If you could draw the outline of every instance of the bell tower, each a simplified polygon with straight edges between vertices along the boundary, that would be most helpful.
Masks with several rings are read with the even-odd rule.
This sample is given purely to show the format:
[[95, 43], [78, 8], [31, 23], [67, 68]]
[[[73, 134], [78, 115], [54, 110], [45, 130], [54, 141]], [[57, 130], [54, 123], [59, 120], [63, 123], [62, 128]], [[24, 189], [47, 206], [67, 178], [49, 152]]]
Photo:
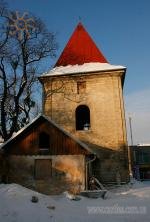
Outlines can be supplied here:
[[[111, 65], [98, 48], [82, 24], [79, 23], [73, 33], [53, 69], [46, 73], [45, 73], [39, 78], [43, 86], [43, 108], [44, 114], [48, 116], [67, 131], [87, 144], [96, 151], [103, 160], [103, 164], [101, 168], [103, 169], [102, 175], [112, 167], [112, 156], [115, 156], [113, 162], [115, 165], [118, 160], [118, 163], [114, 169], [120, 167], [123, 180], [126, 180], [127, 176], [127, 146], [125, 122], [125, 117], [123, 99], [123, 87], [126, 70], [125, 67], [118, 65]], [[108, 156], [105, 151], [110, 151], [109, 157], [105, 159], [104, 157]]]

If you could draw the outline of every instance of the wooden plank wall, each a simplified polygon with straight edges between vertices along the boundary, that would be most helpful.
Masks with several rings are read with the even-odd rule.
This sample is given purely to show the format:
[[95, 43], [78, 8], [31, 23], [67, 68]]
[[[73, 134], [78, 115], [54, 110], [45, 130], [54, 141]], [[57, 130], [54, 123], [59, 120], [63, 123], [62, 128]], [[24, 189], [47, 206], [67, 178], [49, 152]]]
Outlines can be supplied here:
[[[9, 144], [5, 146], [5, 151], [6, 149], [9, 154], [22, 155], [37, 155], [41, 154], [54, 155], [69, 155], [88, 154], [88, 151], [86, 150], [79, 144], [71, 138], [65, 134], [58, 128], [50, 123], [46, 120], [41, 120], [43, 121], [39, 121], [31, 127], [29, 127], [20, 135], [10, 143]], [[39, 148], [39, 135], [42, 131], [48, 134], [50, 138], [50, 147], [49, 151], [44, 153], [39, 153], [41, 152]]]

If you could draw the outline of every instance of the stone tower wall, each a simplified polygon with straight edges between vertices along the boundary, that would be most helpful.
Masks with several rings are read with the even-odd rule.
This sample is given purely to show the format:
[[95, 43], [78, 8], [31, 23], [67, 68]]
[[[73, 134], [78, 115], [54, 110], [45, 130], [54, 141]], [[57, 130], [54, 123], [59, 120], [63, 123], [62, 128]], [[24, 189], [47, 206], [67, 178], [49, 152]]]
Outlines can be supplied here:
[[[66, 130], [80, 139], [100, 146], [110, 148], [116, 150], [123, 146], [127, 144], [126, 139], [126, 134], [124, 112], [123, 102], [122, 87], [121, 76], [123, 73], [123, 71], [113, 71], [109, 72], [69, 75], [54, 77], [48, 77], [42, 80], [44, 84], [44, 96], [43, 100], [44, 102], [43, 106], [44, 114], [48, 116], [61, 126]], [[86, 131], [76, 131], [75, 109], [80, 105], [87, 105], [90, 110], [90, 130]], [[77, 83], [82, 81], [86, 82], [86, 88], [82, 91], [78, 93], [77, 90]]]

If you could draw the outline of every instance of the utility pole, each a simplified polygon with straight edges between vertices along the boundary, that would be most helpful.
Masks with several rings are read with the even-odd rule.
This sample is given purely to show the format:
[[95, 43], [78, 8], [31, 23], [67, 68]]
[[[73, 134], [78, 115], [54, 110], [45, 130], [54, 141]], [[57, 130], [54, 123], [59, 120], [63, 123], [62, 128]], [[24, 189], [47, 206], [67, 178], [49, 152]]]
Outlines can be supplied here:
[[[128, 155], [129, 167], [130, 179], [130, 183], [133, 177], [132, 169], [131, 162], [131, 154], [130, 149], [133, 149], [129, 147], [128, 145]], [[130, 134], [131, 143], [131, 147], [133, 146], [133, 141], [132, 126], [132, 120], [131, 116], [129, 116], [129, 120]]]
[[131, 146], [133, 146], [133, 139], [132, 126], [132, 119], [130, 115], [129, 118], [129, 122], [130, 132]]

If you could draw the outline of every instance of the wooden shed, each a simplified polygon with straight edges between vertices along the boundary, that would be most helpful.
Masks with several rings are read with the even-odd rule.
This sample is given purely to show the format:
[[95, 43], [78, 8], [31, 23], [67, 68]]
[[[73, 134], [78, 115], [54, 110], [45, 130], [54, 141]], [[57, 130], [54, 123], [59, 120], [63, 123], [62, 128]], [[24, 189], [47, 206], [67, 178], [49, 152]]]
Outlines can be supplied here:
[[11, 138], [7, 142], [2, 145], [1, 149], [3, 149], [6, 158], [8, 162], [7, 166], [10, 168], [6, 170], [8, 172], [7, 178], [8, 182], [14, 182], [39, 191], [45, 193], [51, 194], [55, 194], [60, 193], [66, 190], [70, 190], [74, 192], [78, 192], [85, 189], [87, 177], [86, 160], [92, 152], [87, 145], [76, 139], [57, 125], [51, 120], [45, 116], [40, 115], [29, 124], [18, 132]]

